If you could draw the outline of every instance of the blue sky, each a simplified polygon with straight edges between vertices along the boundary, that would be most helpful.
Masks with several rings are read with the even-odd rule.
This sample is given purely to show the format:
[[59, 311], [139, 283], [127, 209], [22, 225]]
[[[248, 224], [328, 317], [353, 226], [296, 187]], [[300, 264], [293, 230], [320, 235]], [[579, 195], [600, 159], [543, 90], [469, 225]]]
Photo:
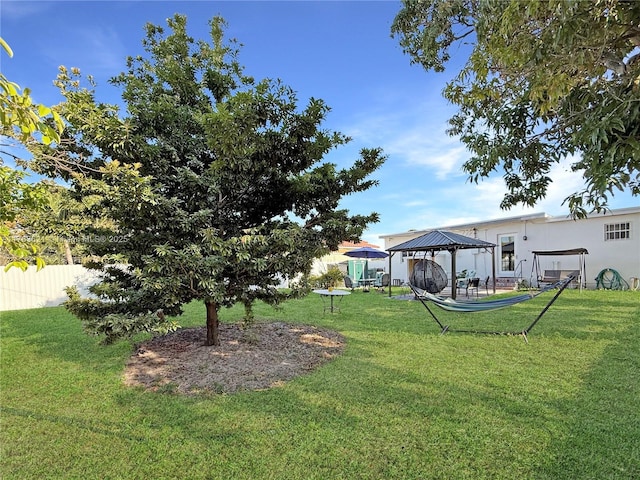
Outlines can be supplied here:
[[[505, 190], [501, 176], [497, 175], [477, 185], [469, 183], [460, 167], [469, 154], [460, 142], [446, 134], [447, 121], [455, 111], [441, 96], [446, 81], [454, 75], [465, 58], [463, 51], [454, 56], [447, 72], [437, 74], [413, 65], [390, 34], [390, 26], [401, 5], [395, 1], [180, 1], [3, 1], [0, 5], [0, 35], [12, 46], [14, 57], [0, 56], [1, 70], [9, 79], [31, 89], [35, 102], [53, 105], [62, 99], [53, 84], [59, 65], [80, 68], [83, 73], [93, 75], [98, 83], [96, 95], [99, 102], [120, 103], [119, 90], [108, 84], [107, 79], [125, 70], [126, 56], [142, 54], [143, 27], [148, 22], [166, 27], [166, 18], [180, 12], [188, 17], [188, 34], [197, 39], [209, 40], [207, 20], [219, 14], [228, 22], [227, 34], [243, 44], [239, 59], [246, 73], [258, 78], [279, 78], [296, 91], [301, 109], [311, 97], [323, 99], [332, 109], [323, 128], [339, 131], [352, 137], [351, 143], [332, 152], [326, 159], [343, 167], [350, 165], [363, 147], [381, 147], [388, 156], [387, 164], [374, 175], [381, 183], [369, 191], [344, 198], [342, 205], [353, 213], [379, 212], [382, 221], [366, 230], [363, 239], [382, 246], [380, 235], [542, 212], [553, 215], [568, 215], [568, 208], [561, 203], [568, 194], [581, 188], [582, 180], [565, 165], [558, 165], [552, 173], [553, 184], [546, 199], [531, 210], [519, 207], [503, 212], [499, 206]], [[629, 194], [620, 194], [611, 203], [612, 208], [637, 206], [640, 201]]]

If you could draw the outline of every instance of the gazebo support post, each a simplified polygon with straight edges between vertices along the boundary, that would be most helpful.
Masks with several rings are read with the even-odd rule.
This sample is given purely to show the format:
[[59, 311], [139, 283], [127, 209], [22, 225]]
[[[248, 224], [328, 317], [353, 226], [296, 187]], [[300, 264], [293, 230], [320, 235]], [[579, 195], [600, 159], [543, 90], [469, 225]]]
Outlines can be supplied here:
[[450, 249], [449, 252], [451, 255], [451, 298], [456, 300], [457, 288], [456, 259], [456, 249]]
[[388, 296], [391, 297], [392, 295], [392, 288], [391, 290], [392, 282], [392, 277], [391, 273], [392, 263], [392, 258], [395, 253], [396, 252], [392, 252], [389, 256], [388, 258], [389, 262], [389, 279], [388, 292]]
[[492, 257], [492, 264], [493, 292], [494, 296], [496, 293], [496, 270], [495, 251], [495, 247], [492, 247], [491, 251]]

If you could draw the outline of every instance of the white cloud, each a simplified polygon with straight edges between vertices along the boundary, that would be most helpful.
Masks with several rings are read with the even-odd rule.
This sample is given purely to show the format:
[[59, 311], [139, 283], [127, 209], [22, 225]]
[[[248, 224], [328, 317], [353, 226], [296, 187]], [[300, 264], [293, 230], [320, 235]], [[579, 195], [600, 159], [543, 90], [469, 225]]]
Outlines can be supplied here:
[[50, 61], [56, 64], [80, 68], [83, 74], [96, 76], [105, 75], [110, 77], [124, 70], [126, 66], [126, 55], [133, 52], [128, 52], [116, 30], [112, 28], [98, 27], [92, 29], [81, 28], [74, 31], [75, 36], [74, 40], [47, 51]]
[[466, 149], [456, 139], [449, 136], [445, 131], [444, 127], [439, 128], [427, 122], [421, 122], [410, 129], [403, 129], [395, 134], [392, 140], [387, 143], [390, 153], [400, 156], [410, 164], [419, 165], [436, 166], [440, 167], [443, 159], [454, 160], [459, 165], [464, 157], [463, 153]]
[[500, 218], [522, 214], [545, 212], [551, 215], [561, 215], [569, 213], [568, 206], [563, 204], [566, 197], [570, 194], [584, 188], [584, 180], [581, 172], [571, 172], [571, 164], [577, 160], [573, 156], [553, 165], [549, 173], [552, 182], [549, 186], [545, 198], [541, 199], [534, 207], [516, 206], [509, 210], [499, 210], [499, 204], [507, 191], [502, 177], [497, 176], [481, 182], [476, 187], [477, 196], [474, 195], [480, 205], [484, 204], [489, 206], [485, 211], [488, 215], [493, 212], [494, 216], [485, 218]]
[[[414, 229], [420, 230], [516, 216], [543, 212], [552, 215], [565, 215], [569, 213], [567, 206], [561, 204], [569, 193], [580, 190], [584, 183], [579, 172], [570, 172], [571, 158], [553, 166], [550, 175], [554, 181], [550, 186], [546, 197], [533, 207], [515, 206], [508, 210], [502, 210], [499, 206], [507, 190], [502, 176], [495, 175], [476, 184], [468, 181], [464, 182], [460, 179], [430, 184], [428, 188], [404, 191], [406, 201], [402, 202], [402, 213], [383, 219], [386, 228], [393, 233]], [[411, 215], [406, 215], [407, 210]]]
[[33, 15], [39, 14], [54, 7], [53, 3], [47, 2], [33, 2], [11, 1], [3, 1], [1, 8], [3, 18], [21, 18]]
[[553, 181], [548, 189], [546, 198], [539, 203], [551, 212], [558, 211], [561, 213], [568, 212], [568, 205], [562, 206], [562, 203], [569, 194], [579, 191], [585, 188], [585, 182], [582, 171], [572, 173], [570, 165], [576, 161], [576, 157], [570, 157], [553, 166], [549, 175]]
[[358, 143], [381, 146], [390, 159], [397, 167], [401, 165], [412, 169], [413, 174], [422, 179], [428, 179], [430, 183], [447, 180], [452, 177], [463, 178], [461, 166], [468, 158], [468, 151], [459, 141], [446, 133], [446, 121], [434, 115], [434, 106], [430, 104], [391, 113], [361, 115], [344, 131]]
[[413, 208], [417, 207], [428, 206], [429, 202], [425, 200], [408, 200], [403, 202], [402, 201], [402, 205], [407, 208]]

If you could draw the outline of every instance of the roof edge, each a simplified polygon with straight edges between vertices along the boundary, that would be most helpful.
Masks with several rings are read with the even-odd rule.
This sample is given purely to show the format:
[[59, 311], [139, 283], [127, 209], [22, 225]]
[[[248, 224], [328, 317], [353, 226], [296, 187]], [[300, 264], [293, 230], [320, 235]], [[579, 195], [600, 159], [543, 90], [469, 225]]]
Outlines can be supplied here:
[[[419, 236], [437, 230], [456, 230], [469, 229], [474, 227], [491, 226], [518, 221], [543, 220], [550, 222], [572, 220], [571, 215], [562, 215], [552, 216], [543, 212], [532, 214], [523, 215], [466, 223], [443, 227], [439, 227], [393, 233], [377, 236], [381, 239], [402, 236]], [[626, 207], [618, 209], [613, 209], [603, 213], [594, 213], [587, 215], [587, 219], [589, 218], [604, 217], [614, 215], [623, 215], [627, 214], [640, 213], [640, 206], [636, 207]]]

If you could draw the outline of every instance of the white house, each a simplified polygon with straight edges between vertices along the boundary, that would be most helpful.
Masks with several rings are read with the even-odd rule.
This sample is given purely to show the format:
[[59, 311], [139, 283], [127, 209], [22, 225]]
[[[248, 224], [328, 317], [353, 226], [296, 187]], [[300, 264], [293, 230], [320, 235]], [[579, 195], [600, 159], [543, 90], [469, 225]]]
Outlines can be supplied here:
[[[582, 281], [587, 288], [596, 288], [596, 276], [605, 269], [614, 270], [632, 287], [637, 287], [640, 276], [640, 206], [609, 211], [605, 214], [592, 214], [585, 219], [575, 220], [569, 217], [553, 217], [543, 213], [421, 230], [417, 230], [381, 236], [385, 250], [434, 230], [445, 230], [496, 244], [493, 260], [491, 252], [481, 249], [458, 250], [456, 254], [456, 270], [474, 270], [479, 278], [491, 277], [494, 270], [498, 285], [507, 287], [522, 279], [535, 284], [536, 276], [547, 270], [580, 270], [580, 255], [533, 255], [537, 251], [553, 251], [585, 248], [589, 253], [583, 257], [586, 268], [586, 274]], [[408, 281], [414, 262], [423, 258], [424, 253], [397, 252], [388, 259], [392, 282]], [[436, 252], [434, 260], [446, 271], [449, 282], [452, 278], [450, 252]]]

